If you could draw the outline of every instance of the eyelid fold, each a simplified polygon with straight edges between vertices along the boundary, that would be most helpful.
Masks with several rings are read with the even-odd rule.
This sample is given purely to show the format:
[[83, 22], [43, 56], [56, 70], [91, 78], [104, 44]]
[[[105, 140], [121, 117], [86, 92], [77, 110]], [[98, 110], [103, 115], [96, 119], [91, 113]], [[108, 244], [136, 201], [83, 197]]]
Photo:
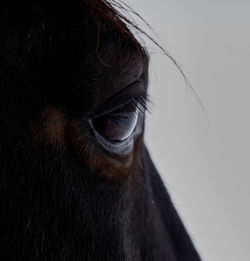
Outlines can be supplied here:
[[148, 100], [145, 87], [144, 82], [140, 80], [133, 83], [127, 87], [117, 94], [116, 94], [110, 98], [94, 111], [94, 113], [89, 117], [94, 118], [99, 117], [106, 114], [116, 110], [127, 104], [132, 103], [134, 103], [134, 105], [141, 105], [146, 108], [147, 99]]

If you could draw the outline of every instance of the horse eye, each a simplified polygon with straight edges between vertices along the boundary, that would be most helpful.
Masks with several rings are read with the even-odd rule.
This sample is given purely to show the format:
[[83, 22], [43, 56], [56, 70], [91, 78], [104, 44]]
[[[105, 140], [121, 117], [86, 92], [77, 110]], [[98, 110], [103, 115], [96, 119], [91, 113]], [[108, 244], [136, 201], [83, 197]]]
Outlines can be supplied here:
[[113, 142], [119, 142], [123, 141], [129, 137], [132, 133], [136, 125], [138, 117], [138, 112], [137, 110], [133, 111], [127, 111], [120, 109], [117, 110], [109, 113], [108, 113], [93, 120], [93, 125], [96, 130], [106, 139]]

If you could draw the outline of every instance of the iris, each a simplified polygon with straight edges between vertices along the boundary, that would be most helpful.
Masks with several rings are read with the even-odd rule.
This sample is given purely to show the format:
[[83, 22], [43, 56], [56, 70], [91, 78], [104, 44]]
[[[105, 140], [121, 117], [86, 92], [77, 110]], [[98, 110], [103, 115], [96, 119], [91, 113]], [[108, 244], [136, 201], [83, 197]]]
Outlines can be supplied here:
[[94, 127], [98, 132], [100, 134], [107, 140], [113, 142], [120, 142], [126, 140], [132, 133], [136, 125], [138, 117], [138, 110], [134, 108], [133, 109], [130, 105], [126, 105], [122, 107], [117, 109], [116, 110], [96, 118], [93, 121], [93, 125]]

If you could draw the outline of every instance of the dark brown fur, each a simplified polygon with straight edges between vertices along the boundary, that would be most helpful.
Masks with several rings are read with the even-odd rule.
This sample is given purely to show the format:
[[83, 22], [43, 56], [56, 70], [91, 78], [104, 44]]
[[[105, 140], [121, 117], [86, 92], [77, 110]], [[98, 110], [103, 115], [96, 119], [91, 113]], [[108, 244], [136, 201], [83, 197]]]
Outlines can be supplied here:
[[43, 0], [25, 1], [10, 0], [1, 2], [0, 11], [0, 113], [2, 134], [0, 138], [0, 260], [87, 261], [196, 261], [200, 259], [186, 231], [175, 210], [164, 185], [151, 160], [143, 141], [143, 121], [136, 123], [141, 125], [140, 135], [136, 136], [133, 150], [125, 155], [108, 152], [98, 142], [88, 122], [107, 101], [136, 81], [140, 81], [146, 94], [148, 81], [148, 58], [146, 52], [137, 41], [128, 28], [131, 23], [114, 9], [110, 2], [102, 0], [75, 0], [69, 1]]

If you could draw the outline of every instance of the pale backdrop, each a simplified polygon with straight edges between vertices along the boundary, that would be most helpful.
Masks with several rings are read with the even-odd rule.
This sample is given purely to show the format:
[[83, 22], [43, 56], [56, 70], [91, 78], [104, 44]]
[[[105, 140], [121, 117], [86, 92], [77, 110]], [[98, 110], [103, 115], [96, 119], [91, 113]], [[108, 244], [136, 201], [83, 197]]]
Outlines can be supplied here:
[[203, 104], [206, 112], [201, 107], [198, 100], [192, 92], [187, 89], [181, 75], [171, 62], [154, 47], [149, 48], [152, 60], [152, 66], [150, 76], [150, 91], [153, 103], [152, 114], [148, 116], [146, 131], [146, 141], [148, 145], [153, 159], [166, 184], [175, 204], [199, 251], [204, 261], [250, 261], [250, 194], [249, 190], [250, 182], [250, 67], [250, 1], [233, 0], [130, 0], [131, 5], [148, 21], [165, 42], [169, 51], [182, 66]]

